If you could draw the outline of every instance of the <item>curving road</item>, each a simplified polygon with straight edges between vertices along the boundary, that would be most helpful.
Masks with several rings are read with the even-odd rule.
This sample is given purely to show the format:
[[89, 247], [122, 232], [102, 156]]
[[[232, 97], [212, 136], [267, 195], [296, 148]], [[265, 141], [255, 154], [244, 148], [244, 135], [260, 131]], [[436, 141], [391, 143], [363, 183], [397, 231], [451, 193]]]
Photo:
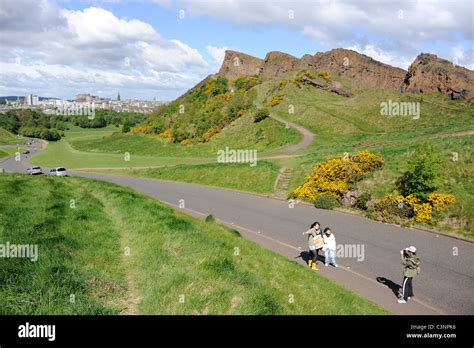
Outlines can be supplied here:
[[[338, 244], [360, 252], [356, 255], [349, 255], [350, 250], [346, 249], [346, 257], [338, 257], [339, 268], [320, 266], [320, 272], [397, 314], [474, 314], [474, 244], [469, 242], [442, 235], [375, 222], [360, 216], [333, 211], [319, 210], [304, 204], [298, 204], [292, 208], [285, 201], [223, 189], [180, 183], [102, 174], [82, 173], [69, 173], [74, 175], [106, 181], [129, 187], [170, 205], [189, 214], [202, 218], [212, 213], [219, 221], [240, 231], [246, 237], [265, 247], [292, 259], [303, 262], [302, 257], [305, 257], [306, 239], [301, 233], [315, 220], [320, 221], [323, 227], [330, 226], [334, 233]], [[422, 262], [422, 272], [414, 281], [415, 298], [405, 305], [398, 304], [394, 294], [402, 279], [402, 267], [399, 260], [399, 250], [410, 245], [417, 245]], [[27, 165], [26, 161], [16, 162], [12, 157], [0, 163], [6, 171], [17, 172], [24, 172]], [[179, 200], [184, 200], [185, 208], [178, 208]], [[68, 178], [56, 178], [61, 181]], [[33, 155], [38, 150], [32, 150]]]

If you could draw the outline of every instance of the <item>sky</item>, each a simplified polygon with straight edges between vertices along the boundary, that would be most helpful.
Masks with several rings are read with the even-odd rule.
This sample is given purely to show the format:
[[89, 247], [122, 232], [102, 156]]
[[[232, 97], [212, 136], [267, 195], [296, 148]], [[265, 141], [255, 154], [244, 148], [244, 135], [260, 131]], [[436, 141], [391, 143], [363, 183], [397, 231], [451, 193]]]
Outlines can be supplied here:
[[86, 93], [114, 99], [119, 91], [122, 99], [154, 99], [165, 101], [173, 100], [208, 75], [218, 71], [226, 49], [233, 49], [261, 58], [271, 51], [282, 51], [297, 57], [341, 47], [355, 50], [382, 62], [406, 69], [419, 53], [432, 53], [474, 71], [474, 2], [470, 0], [297, 0], [58, 0], [0, 0], [0, 96], [34, 94], [42, 96], [72, 99], [76, 94]]

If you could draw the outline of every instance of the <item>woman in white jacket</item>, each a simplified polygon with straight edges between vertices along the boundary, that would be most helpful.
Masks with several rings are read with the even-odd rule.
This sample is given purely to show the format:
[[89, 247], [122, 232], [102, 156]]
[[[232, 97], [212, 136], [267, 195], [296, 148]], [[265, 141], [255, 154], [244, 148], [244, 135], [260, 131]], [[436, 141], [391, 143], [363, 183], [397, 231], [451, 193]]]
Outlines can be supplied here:
[[327, 227], [327, 228], [324, 229], [324, 233], [323, 237], [325, 244], [323, 248], [325, 252], [325, 266], [329, 266], [329, 261], [332, 260], [331, 264], [332, 263], [334, 267], [338, 267], [338, 266], [335, 259], [336, 251], [336, 243], [334, 235], [332, 233], [331, 229]]

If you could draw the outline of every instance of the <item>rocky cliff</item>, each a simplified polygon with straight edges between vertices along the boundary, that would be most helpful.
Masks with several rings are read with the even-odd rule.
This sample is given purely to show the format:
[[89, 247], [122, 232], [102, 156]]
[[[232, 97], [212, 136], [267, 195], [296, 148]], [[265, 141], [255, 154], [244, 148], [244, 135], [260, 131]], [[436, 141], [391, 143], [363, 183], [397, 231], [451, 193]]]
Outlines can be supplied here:
[[449, 96], [453, 99], [461, 99], [470, 101], [474, 101], [474, 72], [465, 68], [456, 65], [446, 60], [439, 58], [436, 55], [421, 53], [410, 66], [404, 84], [406, 90], [410, 92], [439, 92]]
[[239, 76], [246, 76], [257, 75], [265, 79], [275, 78], [280, 79], [293, 78], [303, 70], [327, 71], [333, 76], [341, 76], [356, 89], [388, 89], [398, 91], [403, 90], [411, 92], [430, 92], [437, 91], [449, 96], [454, 99], [474, 100], [474, 72], [465, 68], [454, 65], [447, 61], [430, 54], [420, 54], [411, 65], [409, 71], [387, 65], [355, 51], [340, 48], [325, 52], [321, 52], [314, 55], [305, 54], [301, 59], [282, 52], [269, 52], [263, 60], [243, 53], [227, 50], [218, 75], [233, 79]]

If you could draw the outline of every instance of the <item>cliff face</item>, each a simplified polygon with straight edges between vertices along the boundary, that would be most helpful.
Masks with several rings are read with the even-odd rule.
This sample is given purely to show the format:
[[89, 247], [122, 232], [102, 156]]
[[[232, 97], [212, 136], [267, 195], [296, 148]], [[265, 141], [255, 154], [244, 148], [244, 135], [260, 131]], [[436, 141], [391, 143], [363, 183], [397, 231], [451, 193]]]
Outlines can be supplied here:
[[263, 60], [246, 54], [235, 51], [227, 50], [225, 54], [224, 60], [219, 71], [217, 75], [220, 76], [224, 76], [230, 80], [235, 78], [239, 76], [244, 76], [259, 75], [261, 69], [264, 62]]
[[439, 92], [449, 96], [453, 99], [461, 99], [469, 101], [474, 101], [474, 72], [463, 67], [457, 66], [446, 60], [439, 58], [435, 55], [421, 53], [410, 66], [405, 81], [405, 87], [408, 92]]
[[280, 52], [275, 51], [273, 52], [269, 52], [266, 56], [262, 66], [261, 75], [264, 77], [280, 77], [288, 73], [294, 72], [299, 62], [299, 59], [288, 54]]
[[339, 74], [349, 79], [354, 87], [358, 88], [375, 89], [385, 89], [399, 90], [403, 83], [406, 74], [405, 70], [381, 63], [367, 56], [351, 50], [343, 49], [335, 49], [328, 52], [314, 54], [315, 61], [313, 66], [318, 70], [326, 70], [333, 74]]
[[234, 51], [227, 51], [222, 65], [217, 75], [233, 79], [239, 76], [245, 76], [258, 75], [265, 79], [278, 78], [291, 78], [297, 75], [300, 71], [305, 69], [321, 71], [327, 71], [333, 76], [343, 76], [353, 87], [363, 89], [388, 89], [398, 91], [402, 89], [412, 92], [430, 92], [437, 91], [456, 99], [474, 101], [474, 72], [465, 68], [460, 67], [430, 54], [422, 54], [417, 57], [410, 67], [409, 72], [377, 61], [365, 55], [346, 49], [335, 49], [327, 52], [317, 53], [313, 55], [306, 54], [300, 59], [281, 52], [269, 52], [263, 60], [246, 54]]

